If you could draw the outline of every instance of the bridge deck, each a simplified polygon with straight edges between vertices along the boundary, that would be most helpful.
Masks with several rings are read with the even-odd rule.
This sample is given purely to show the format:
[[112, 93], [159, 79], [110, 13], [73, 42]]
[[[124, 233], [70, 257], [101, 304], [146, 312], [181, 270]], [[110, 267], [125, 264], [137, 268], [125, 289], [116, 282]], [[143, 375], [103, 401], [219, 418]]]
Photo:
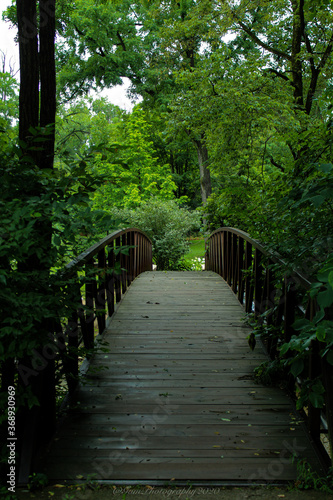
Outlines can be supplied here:
[[[184, 482], [209, 481], [234, 483], [260, 481], [277, 482], [295, 479], [297, 470], [290, 458], [295, 452], [307, 458], [318, 471], [320, 466], [300, 418], [287, 395], [280, 388], [269, 388], [256, 384], [252, 379], [252, 370], [266, 358], [259, 345], [251, 352], [246, 341], [249, 330], [240, 319], [245, 315], [243, 309], [227, 285], [217, 274], [210, 272], [148, 272], [139, 276], [130, 287], [113, 318], [105, 335], [111, 352], [96, 355], [86, 382], [76, 393], [76, 404], [62, 424], [43, 462], [43, 470], [51, 480], [62, 481], [85, 477], [103, 480], [144, 482], [163, 481]], [[107, 366], [107, 370], [98, 371], [103, 366]]]

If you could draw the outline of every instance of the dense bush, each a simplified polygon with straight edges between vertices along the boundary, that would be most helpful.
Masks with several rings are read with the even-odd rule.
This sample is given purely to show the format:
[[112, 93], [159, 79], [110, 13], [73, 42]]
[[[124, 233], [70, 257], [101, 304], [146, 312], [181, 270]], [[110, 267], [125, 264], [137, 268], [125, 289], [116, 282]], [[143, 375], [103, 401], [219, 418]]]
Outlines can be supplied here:
[[200, 215], [196, 212], [192, 212], [185, 208], [180, 208], [174, 200], [165, 201], [153, 198], [148, 202], [143, 204], [135, 210], [114, 210], [113, 215], [121, 219], [124, 225], [136, 227], [144, 231], [151, 238], [153, 245], [153, 258], [156, 264], [158, 270], [165, 270], [178, 269], [180, 260], [188, 250], [188, 243], [185, 237], [192, 231], [200, 229]]

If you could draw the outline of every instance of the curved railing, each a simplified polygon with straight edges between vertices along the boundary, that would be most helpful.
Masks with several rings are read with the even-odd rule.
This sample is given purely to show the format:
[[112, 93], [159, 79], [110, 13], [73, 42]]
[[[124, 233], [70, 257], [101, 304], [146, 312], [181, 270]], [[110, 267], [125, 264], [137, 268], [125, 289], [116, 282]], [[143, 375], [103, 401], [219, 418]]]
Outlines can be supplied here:
[[[74, 301], [79, 301], [81, 305], [73, 314], [68, 324], [67, 330], [70, 350], [75, 353], [81, 342], [87, 351], [93, 348], [96, 333], [102, 334], [106, 326], [106, 320], [114, 313], [116, 305], [120, 300], [133, 280], [142, 272], [152, 270], [152, 244], [150, 240], [141, 230], [134, 228], [129, 228], [124, 230], [117, 230], [86, 250], [68, 264], [65, 269], [64, 274], [70, 281], [80, 272], [80, 279], [75, 281], [84, 284], [76, 288], [76, 300], [74, 294]], [[78, 373], [78, 356], [71, 354], [70, 363], [66, 370], [69, 393], [74, 390]], [[73, 331], [78, 331], [73, 336]], [[79, 338], [79, 330], [81, 334]]]
[[19, 417], [23, 428], [22, 432], [19, 475], [19, 484], [27, 484], [34, 455], [37, 449], [46, 444], [55, 430], [56, 418], [56, 376], [62, 375], [61, 385], [64, 389], [66, 384], [69, 398], [77, 386], [82, 357], [89, 357], [93, 352], [96, 337], [105, 330], [107, 318], [111, 316], [131, 282], [142, 272], [152, 270], [152, 242], [140, 229], [131, 228], [113, 232], [72, 260], [59, 274], [60, 287], [65, 287], [67, 318], [62, 310], [59, 318], [50, 323], [49, 336], [45, 344], [35, 352], [34, 358], [38, 357], [39, 367], [36, 371], [36, 359], [25, 359], [23, 369], [32, 377], [25, 382], [33, 387], [33, 392], [38, 394], [39, 406], [35, 406]]
[[[285, 342], [289, 342], [292, 336], [299, 334], [292, 328], [295, 320], [302, 317], [312, 320], [317, 310], [316, 300], [306, 293], [311, 286], [311, 282], [307, 277], [296, 271], [289, 271], [284, 261], [276, 254], [264, 248], [258, 241], [253, 239], [246, 233], [238, 229], [223, 227], [213, 232], [206, 241], [205, 269], [214, 271], [224, 278], [237, 296], [239, 301], [244, 306], [246, 313], [252, 313], [261, 322], [271, 328], [275, 328], [275, 335], [267, 336], [265, 340], [265, 346], [269, 355], [273, 359], [278, 358], [279, 347]], [[321, 435], [333, 430], [333, 407], [325, 407], [325, 414], [321, 409], [313, 407], [310, 403], [303, 413], [310, 433], [326, 462], [330, 462], [322, 444]], [[323, 373], [332, 372], [332, 368], [319, 354], [320, 346], [318, 341], [313, 341], [309, 354], [307, 373], [303, 376], [303, 380], [313, 380]], [[290, 387], [296, 401], [299, 389], [303, 381], [298, 377], [295, 382], [291, 381]], [[331, 387], [327, 386], [325, 390], [331, 392]]]

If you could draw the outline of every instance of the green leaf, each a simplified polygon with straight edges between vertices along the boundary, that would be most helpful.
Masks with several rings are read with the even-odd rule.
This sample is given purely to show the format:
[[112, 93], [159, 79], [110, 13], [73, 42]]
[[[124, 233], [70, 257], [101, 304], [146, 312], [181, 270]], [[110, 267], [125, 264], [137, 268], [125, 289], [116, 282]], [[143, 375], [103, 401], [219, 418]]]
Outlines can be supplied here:
[[304, 368], [304, 362], [302, 358], [297, 358], [292, 362], [291, 369], [292, 370], [290, 370], [294, 377], [296, 377], [301, 374]]
[[328, 164], [323, 164], [317, 165], [316, 169], [322, 171], [320, 172], [328, 173], [332, 171], [333, 167], [332, 163], [326, 163]]
[[333, 303], [333, 290], [331, 287], [326, 290], [318, 294], [317, 301], [319, 305], [321, 308], [325, 308], [330, 307]]
[[316, 408], [322, 408], [324, 405], [324, 399], [323, 395], [316, 392], [310, 392], [309, 397], [309, 399], [312, 405]]
[[288, 343], [284, 343], [286, 344], [283, 344], [280, 350], [280, 355], [282, 356], [286, 354], [290, 348], [290, 344]]
[[333, 270], [331, 271], [330, 272], [328, 276], [328, 282], [333, 289]]
[[315, 323], [315, 324], [319, 322], [323, 319], [324, 319], [325, 315], [325, 312], [321, 310], [317, 312], [313, 319], [313, 323]]
[[327, 362], [332, 365], [333, 365], [333, 350], [331, 350], [327, 353], [326, 358]]
[[315, 196], [310, 198], [310, 200], [314, 205], [317, 208], [325, 202], [325, 197], [321, 195], [317, 195]]
[[331, 344], [329, 343], [333, 342], [333, 328], [326, 327], [326, 336], [325, 340], [327, 344]]
[[324, 326], [320, 325], [319, 325], [316, 332], [316, 336], [319, 342], [324, 342], [326, 338], [326, 330]]
[[295, 330], [301, 330], [305, 328], [305, 327], [310, 325], [311, 323], [308, 319], [302, 318], [303, 319], [296, 320], [293, 325], [292, 325]]
[[317, 277], [321, 282], [326, 283], [329, 281], [329, 276], [331, 272], [331, 268], [327, 269], [324, 269], [317, 274]]

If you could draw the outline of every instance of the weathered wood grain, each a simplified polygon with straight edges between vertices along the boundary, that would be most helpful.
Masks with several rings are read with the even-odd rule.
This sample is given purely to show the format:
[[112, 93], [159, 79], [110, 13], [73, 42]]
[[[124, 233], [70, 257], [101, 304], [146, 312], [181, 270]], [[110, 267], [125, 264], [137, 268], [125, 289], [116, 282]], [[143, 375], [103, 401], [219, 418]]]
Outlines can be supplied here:
[[39, 465], [52, 481], [74, 480], [77, 475], [103, 480], [118, 481], [188, 481], [240, 482], [263, 481], [274, 483], [296, 479], [296, 467], [291, 460], [292, 454], [307, 458], [316, 470], [320, 470], [320, 465], [301, 419], [288, 396], [282, 389], [261, 386], [253, 381], [253, 369], [267, 359], [259, 344], [252, 353], [246, 341], [250, 331], [243, 322], [244, 310], [226, 283], [213, 272], [151, 272], [140, 275], [132, 284], [113, 317], [105, 336], [110, 352], [96, 354], [85, 382], [76, 393], [75, 401], [59, 429], [48, 452]]

